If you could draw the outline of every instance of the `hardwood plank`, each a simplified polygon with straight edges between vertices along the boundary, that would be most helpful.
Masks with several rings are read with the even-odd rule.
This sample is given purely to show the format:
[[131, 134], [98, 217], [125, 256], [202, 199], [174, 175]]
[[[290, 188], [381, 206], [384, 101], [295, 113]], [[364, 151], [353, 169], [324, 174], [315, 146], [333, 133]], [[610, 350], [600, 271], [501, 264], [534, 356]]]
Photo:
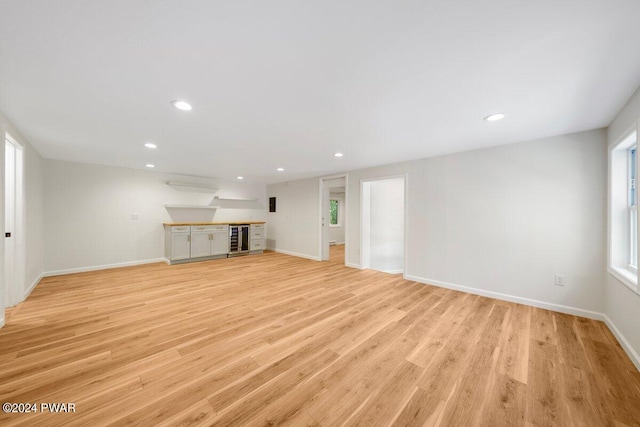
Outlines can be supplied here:
[[490, 377], [488, 384], [488, 398], [485, 403], [479, 419], [475, 421], [477, 425], [498, 426], [525, 426], [526, 385], [507, 375], [495, 372]]
[[390, 424], [396, 417], [404, 407], [415, 390], [416, 384], [423, 372], [422, 368], [409, 362], [401, 361], [391, 376], [358, 411], [357, 416], [349, 419], [348, 424], [367, 426], [385, 426]]
[[[220, 416], [214, 421], [219, 425], [244, 425], [253, 418], [267, 405], [280, 396], [287, 393], [296, 387], [298, 383], [304, 381], [338, 358], [337, 354], [326, 348], [321, 352], [311, 357], [304, 364], [295, 364], [281, 375], [256, 390], [252, 389], [248, 396], [244, 388], [232, 390], [241, 392], [234, 398], [235, 403], [227, 410], [222, 410]], [[215, 396], [209, 399], [214, 409], [220, 405], [220, 400]], [[254, 386], [253, 381], [248, 382]]]
[[502, 373], [515, 380], [526, 385], [528, 376], [528, 367], [531, 321], [531, 308], [526, 306], [515, 304], [509, 306], [508, 320], [503, 336], [500, 342], [500, 354], [497, 367], [498, 372]]
[[[526, 394], [527, 396], [525, 416], [527, 421], [535, 425], [562, 426], [563, 422], [561, 395], [563, 386], [560, 371], [558, 351], [555, 345], [548, 342], [553, 340], [546, 339], [545, 341], [534, 340], [530, 345], [529, 374]], [[545, 334], [545, 338], [551, 336]]]

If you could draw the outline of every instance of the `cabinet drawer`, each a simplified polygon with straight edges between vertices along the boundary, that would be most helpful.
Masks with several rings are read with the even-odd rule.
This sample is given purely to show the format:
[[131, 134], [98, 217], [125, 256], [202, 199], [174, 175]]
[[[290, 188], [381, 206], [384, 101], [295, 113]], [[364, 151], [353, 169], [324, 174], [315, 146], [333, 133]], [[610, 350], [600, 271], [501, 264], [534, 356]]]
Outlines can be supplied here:
[[228, 231], [228, 225], [220, 225], [216, 226], [212, 226], [211, 230], [216, 231]]
[[263, 229], [265, 228], [265, 224], [251, 224], [250, 226], [252, 230], [257, 229]]
[[191, 230], [190, 230], [192, 233], [197, 232], [206, 232], [213, 231], [215, 228], [215, 226], [191, 226]]
[[186, 233], [190, 232], [190, 227], [188, 226], [172, 226], [171, 228], [171, 232], [174, 233]]
[[263, 239], [259, 240], [252, 240], [250, 243], [250, 250], [264, 250], [265, 248], [265, 240]]
[[251, 240], [257, 240], [264, 239], [265, 235], [264, 230], [262, 229], [258, 229], [256, 230], [252, 229], [251, 232]]

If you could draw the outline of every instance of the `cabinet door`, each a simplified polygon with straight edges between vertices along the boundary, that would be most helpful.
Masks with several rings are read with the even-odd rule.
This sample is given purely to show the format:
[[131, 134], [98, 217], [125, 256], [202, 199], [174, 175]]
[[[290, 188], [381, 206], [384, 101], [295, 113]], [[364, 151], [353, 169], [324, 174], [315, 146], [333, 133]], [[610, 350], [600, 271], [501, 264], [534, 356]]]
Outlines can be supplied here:
[[191, 232], [191, 258], [203, 257], [211, 255], [211, 245], [210, 232], [206, 231], [207, 232]]
[[213, 239], [211, 245], [211, 255], [220, 255], [229, 253], [229, 241], [228, 228], [227, 230], [217, 231], [212, 232]]
[[171, 240], [171, 260], [177, 260], [186, 259], [190, 258], [190, 235], [187, 233], [172, 233]]

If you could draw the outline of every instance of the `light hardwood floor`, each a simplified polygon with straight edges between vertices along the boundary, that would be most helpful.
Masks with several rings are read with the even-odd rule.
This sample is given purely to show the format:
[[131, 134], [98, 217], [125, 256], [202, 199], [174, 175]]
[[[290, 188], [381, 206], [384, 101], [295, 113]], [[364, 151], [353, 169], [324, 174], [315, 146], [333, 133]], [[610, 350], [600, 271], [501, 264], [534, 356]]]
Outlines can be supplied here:
[[74, 402], [76, 414], [0, 414], [0, 425], [142, 425], [240, 425], [346, 425], [535, 426], [552, 425], [623, 426], [640, 425], [640, 375], [604, 324], [600, 322], [406, 281], [395, 275], [347, 268], [341, 265], [340, 247], [333, 247], [332, 261], [323, 263], [273, 253], [173, 266], [157, 264], [47, 278], [42, 281], [25, 303], [8, 312], [8, 323], [0, 332], [0, 402]]

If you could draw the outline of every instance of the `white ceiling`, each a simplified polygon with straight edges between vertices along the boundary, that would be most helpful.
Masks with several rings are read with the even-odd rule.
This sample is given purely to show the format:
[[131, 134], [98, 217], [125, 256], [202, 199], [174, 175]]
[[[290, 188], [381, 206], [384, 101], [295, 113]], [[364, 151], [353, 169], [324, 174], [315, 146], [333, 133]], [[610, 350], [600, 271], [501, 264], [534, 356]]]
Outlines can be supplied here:
[[[477, 0], [273, 1], [47, 0], [34, 1], [0, 0], [0, 108], [44, 157], [144, 169], [145, 163], [155, 163], [158, 171], [231, 179], [243, 174], [248, 182], [277, 182], [607, 126], [640, 83], [640, 0]], [[194, 105], [191, 112], [178, 111], [169, 104], [174, 99], [185, 99]], [[496, 111], [509, 115], [502, 122], [486, 123], [481, 118]], [[142, 146], [150, 140], [160, 147], [152, 152]], [[339, 160], [332, 156], [337, 150], [346, 154]]]

